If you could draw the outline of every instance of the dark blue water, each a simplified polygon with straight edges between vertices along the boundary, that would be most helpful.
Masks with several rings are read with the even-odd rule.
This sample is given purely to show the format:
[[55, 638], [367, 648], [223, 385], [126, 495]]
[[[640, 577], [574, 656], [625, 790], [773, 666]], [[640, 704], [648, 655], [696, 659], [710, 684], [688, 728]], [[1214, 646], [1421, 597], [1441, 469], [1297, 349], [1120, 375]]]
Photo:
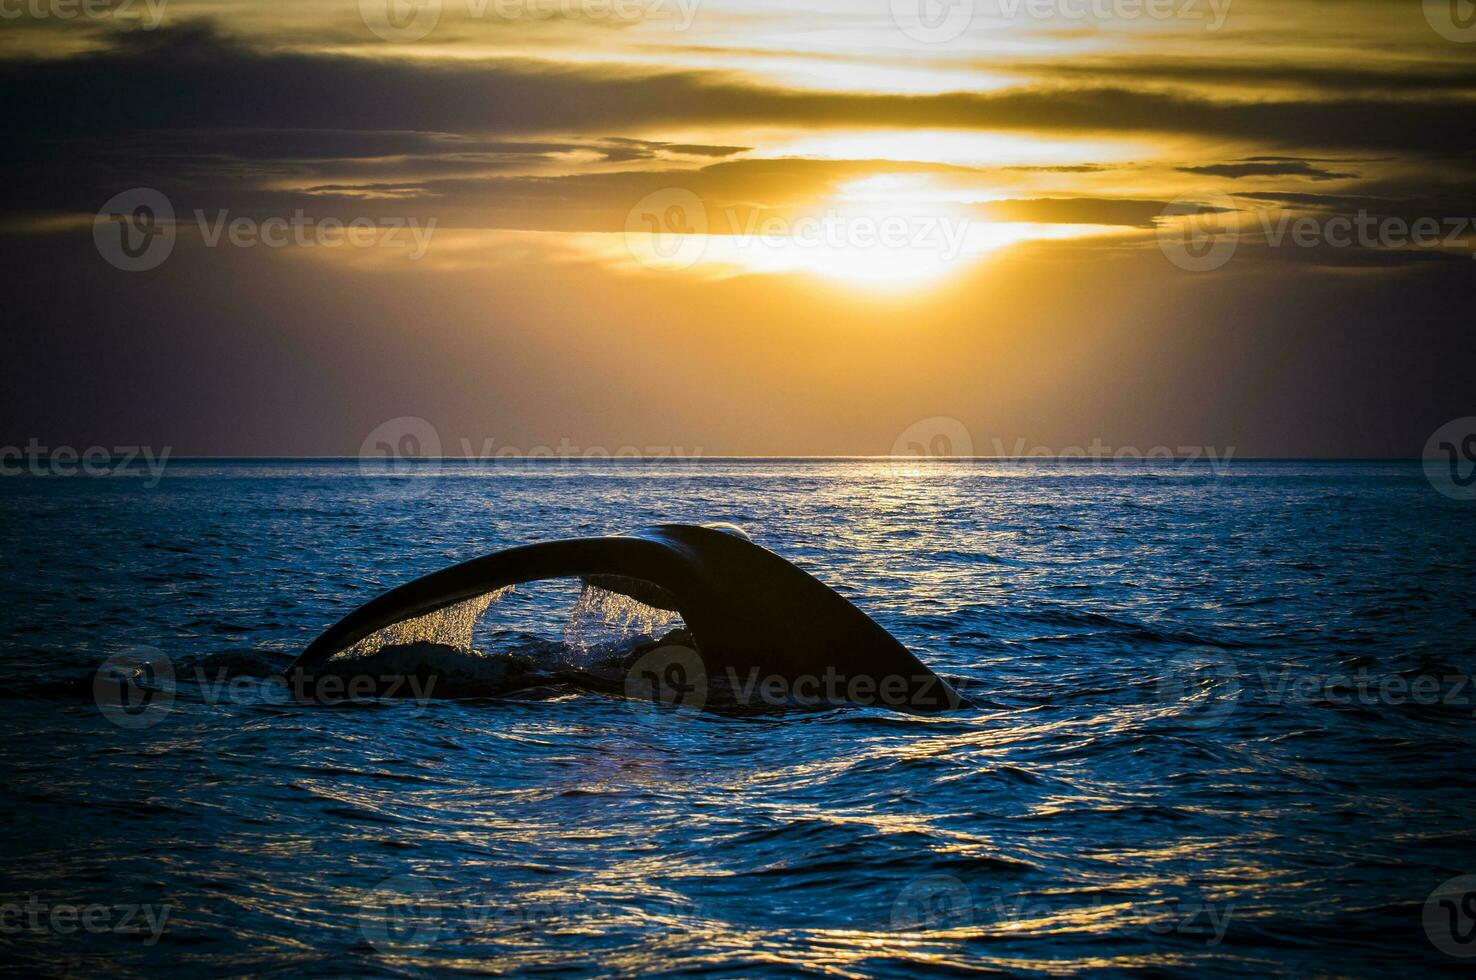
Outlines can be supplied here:
[[[143, 477], [19, 477], [1, 481], [5, 865], [0, 870], [0, 956], [16, 973], [426, 975], [442, 972], [897, 976], [986, 971], [1405, 975], [1470, 965], [1470, 897], [1454, 877], [1476, 872], [1473, 757], [1473, 507], [1435, 492], [1416, 463], [1230, 463], [1228, 467], [1034, 462], [892, 465], [885, 461], [708, 461], [694, 467], [505, 462], [370, 479], [351, 463], [171, 463], [157, 486]], [[980, 702], [976, 708], [927, 719], [860, 707], [754, 718], [675, 712], [574, 688], [492, 700], [296, 705], [271, 680], [318, 631], [379, 591], [460, 559], [551, 537], [617, 532], [661, 521], [729, 521], [838, 589]], [[176, 685], [137, 713], [105, 712], [93, 696], [94, 671], [112, 656], [165, 658]], [[558, 595], [532, 592], [489, 609], [559, 637]]]

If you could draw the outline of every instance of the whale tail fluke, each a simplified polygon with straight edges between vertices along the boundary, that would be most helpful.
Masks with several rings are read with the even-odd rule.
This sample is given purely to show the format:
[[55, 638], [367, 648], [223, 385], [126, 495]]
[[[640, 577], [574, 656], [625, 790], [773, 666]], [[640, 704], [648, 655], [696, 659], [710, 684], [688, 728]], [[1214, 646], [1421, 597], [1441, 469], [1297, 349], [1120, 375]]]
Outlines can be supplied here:
[[[827, 586], [779, 556], [751, 542], [739, 528], [665, 524], [627, 535], [554, 541], [509, 549], [446, 568], [388, 591], [336, 622], [304, 650], [293, 667], [303, 677], [339, 675], [356, 659], [388, 656], [404, 668], [417, 644], [470, 651], [474, 625], [503, 591], [521, 583], [560, 578], [579, 579], [586, 590], [580, 601], [621, 608], [650, 625], [618, 661], [628, 694], [660, 698], [668, 680], [673, 690], [702, 690], [741, 702], [763, 697], [766, 705], [851, 703], [872, 704], [913, 712], [932, 712], [967, 706], [961, 695], [869, 617]], [[446, 653], [438, 660], [456, 680]]]

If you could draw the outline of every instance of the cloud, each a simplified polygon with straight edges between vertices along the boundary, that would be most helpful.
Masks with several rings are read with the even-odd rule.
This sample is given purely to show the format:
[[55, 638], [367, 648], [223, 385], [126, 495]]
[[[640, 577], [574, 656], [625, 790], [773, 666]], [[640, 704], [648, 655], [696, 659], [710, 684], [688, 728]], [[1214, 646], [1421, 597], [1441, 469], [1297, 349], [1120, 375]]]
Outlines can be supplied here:
[[996, 72], [1004, 69], [1034, 78], [1125, 81], [1240, 88], [1299, 88], [1330, 95], [1389, 93], [1404, 96], [1431, 93], [1467, 95], [1476, 87], [1476, 70], [1467, 64], [1432, 63], [1411, 58], [1389, 67], [1355, 66], [1298, 63], [1289, 61], [1216, 61], [1205, 58], [1155, 58], [1133, 55], [1113, 60], [1083, 63], [1062, 61], [977, 64], [978, 70]]
[[1354, 173], [1327, 170], [1316, 166], [1306, 160], [1261, 158], [1225, 164], [1181, 167], [1175, 169], [1182, 172], [1239, 179], [1249, 177], [1300, 176], [1315, 180], [1356, 179], [1359, 175]]
[[205, 23], [148, 32], [120, 33], [110, 49], [54, 60], [11, 61], [0, 66], [7, 91], [29, 93], [0, 107], [0, 132], [14, 139], [64, 138], [142, 130], [211, 129], [429, 131], [481, 136], [628, 132], [660, 125], [939, 128], [1089, 134], [1158, 133], [1250, 140], [1271, 148], [1368, 148], [1427, 154], [1476, 152], [1476, 131], [1453, 123], [1469, 111], [1470, 101], [1452, 94], [1415, 100], [1375, 97], [1230, 101], [1118, 87], [1020, 87], [991, 92], [904, 95], [784, 89], [720, 72], [654, 72], [626, 67], [578, 66], [530, 60], [466, 61], [402, 60], [258, 50], [221, 35]]
[[[1254, 231], [1263, 216], [1472, 215], [1476, 134], [1468, 124], [1476, 71], [1407, 8], [1409, 29], [1365, 60], [1375, 3], [1328, 20], [1332, 5], [1245, 12], [1220, 35], [1082, 29], [1083, 46], [1004, 36], [967, 54], [835, 43], [857, 12], [838, 11], [824, 30], [769, 32], [768, 12], [706, 8], [683, 52], [661, 48], [658, 35], [561, 22], [514, 25], [451, 16], [414, 52], [372, 39], [347, 5], [180, 2], [152, 34], [98, 21], [9, 26], [1, 39], [0, 228], [12, 257], [6, 301], [15, 364], [65, 364], [71, 384], [59, 391], [52, 371], [22, 371], [0, 393], [0, 419], [52, 442], [170, 444], [180, 452], [352, 452], [382, 419], [410, 413], [434, 418], [447, 435], [553, 444], [562, 433], [584, 442], [703, 445], [713, 452], [883, 452], [907, 420], [968, 409], [992, 431], [1028, 432], [1061, 446], [1116, 432], [1119, 444], [1233, 443], [1248, 454], [1417, 452], [1434, 426], [1469, 409], [1464, 377], [1476, 340], [1466, 327], [1476, 288], [1468, 258], [1429, 250], [1270, 246]], [[857, 186], [909, 194], [977, 220], [1116, 226], [1117, 235], [1005, 247], [925, 291], [881, 299], [795, 275], [633, 276], [583, 250], [585, 238], [627, 255], [618, 233], [642, 196], [671, 187], [691, 191], [712, 213], [711, 228], [803, 212], [855, 194]], [[207, 247], [195, 234], [194, 210], [240, 216], [437, 218], [437, 232], [426, 262], [392, 251]], [[773, 159], [787, 138], [829, 130], [949, 131], [1039, 137], [1043, 151], [959, 168], [921, 160]], [[1160, 255], [1152, 230], [1170, 195], [1207, 185], [1232, 188], [1251, 230], [1222, 271], [1188, 274]], [[139, 185], [165, 191], [185, 227], [168, 263], [141, 276], [112, 269], [93, 246], [91, 215], [112, 194]], [[251, 41], [177, 18], [194, 10], [218, 10]], [[890, 95], [874, 65], [932, 90]], [[1023, 50], [1061, 52], [1056, 60], [1010, 63]], [[918, 156], [953, 142], [930, 134], [916, 140]], [[866, 22], [894, 34], [883, 3]], [[1126, 136], [1133, 162], [1114, 161]]]
[[1236, 198], [1331, 215], [1352, 215], [1360, 212], [1411, 219], [1422, 217], [1476, 217], [1476, 181], [1458, 182], [1423, 181], [1410, 179], [1362, 182], [1343, 194], [1323, 194], [1284, 190], [1236, 193]]
[[1088, 198], [1002, 200], [977, 206], [977, 212], [988, 220], [1051, 223], [1114, 225], [1150, 228], [1169, 205], [1168, 201]]
[[1094, 173], [1122, 169], [1118, 167], [1098, 164], [1085, 163], [1072, 165], [1036, 166], [1013, 166], [1002, 168], [1003, 170], [1013, 172], [1046, 173]]

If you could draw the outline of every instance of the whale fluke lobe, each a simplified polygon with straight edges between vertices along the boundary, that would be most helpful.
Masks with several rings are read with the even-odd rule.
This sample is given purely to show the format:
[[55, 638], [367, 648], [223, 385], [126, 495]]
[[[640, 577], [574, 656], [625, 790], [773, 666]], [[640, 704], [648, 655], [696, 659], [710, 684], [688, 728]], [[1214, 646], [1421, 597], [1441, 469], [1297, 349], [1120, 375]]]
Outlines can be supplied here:
[[550, 541], [500, 551], [435, 572], [379, 595], [329, 628], [302, 652], [293, 668], [302, 677], [324, 670], [328, 661], [383, 630], [525, 582], [568, 577], [680, 615], [686, 626], [682, 637], [695, 651], [696, 669], [705, 672], [704, 690], [721, 690], [740, 704], [751, 702], [758, 690], [801, 704], [849, 703], [878, 705], [911, 712], [934, 712], [965, 706], [964, 699], [877, 623], [826, 585], [779, 556], [755, 544], [738, 528], [665, 524], [624, 535]]

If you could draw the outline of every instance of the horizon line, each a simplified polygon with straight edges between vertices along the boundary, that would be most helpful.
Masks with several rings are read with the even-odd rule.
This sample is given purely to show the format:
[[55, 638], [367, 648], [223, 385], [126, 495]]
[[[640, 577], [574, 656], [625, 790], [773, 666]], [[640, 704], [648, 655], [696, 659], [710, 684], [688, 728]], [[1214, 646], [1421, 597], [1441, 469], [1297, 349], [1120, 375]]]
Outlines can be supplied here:
[[[165, 445], [163, 453], [153, 458], [195, 462], [360, 462], [366, 465], [379, 465], [389, 461], [409, 463], [449, 462], [454, 463], [539, 462], [662, 462], [880, 461], [947, 463], [1023, 461], [1135, 462], [1204, 462], [1211, 463], [1240, 462], [1421, 462], [1434, 457], [1412, 456], [1287, 456], [1134, 455], [1130, 456], [1077, 454], [1039, 455], [908, 456], [891, 454], [655, 455], [588, 456], [584, 455], [424, 456], [368, 457], [353, 455], [209, 454], [175, 454]], [[19, 457], [32, 460], [51, 460], [51, 453]], [[140, 458], [135, 455], [107, 455], [107, 460]]]

